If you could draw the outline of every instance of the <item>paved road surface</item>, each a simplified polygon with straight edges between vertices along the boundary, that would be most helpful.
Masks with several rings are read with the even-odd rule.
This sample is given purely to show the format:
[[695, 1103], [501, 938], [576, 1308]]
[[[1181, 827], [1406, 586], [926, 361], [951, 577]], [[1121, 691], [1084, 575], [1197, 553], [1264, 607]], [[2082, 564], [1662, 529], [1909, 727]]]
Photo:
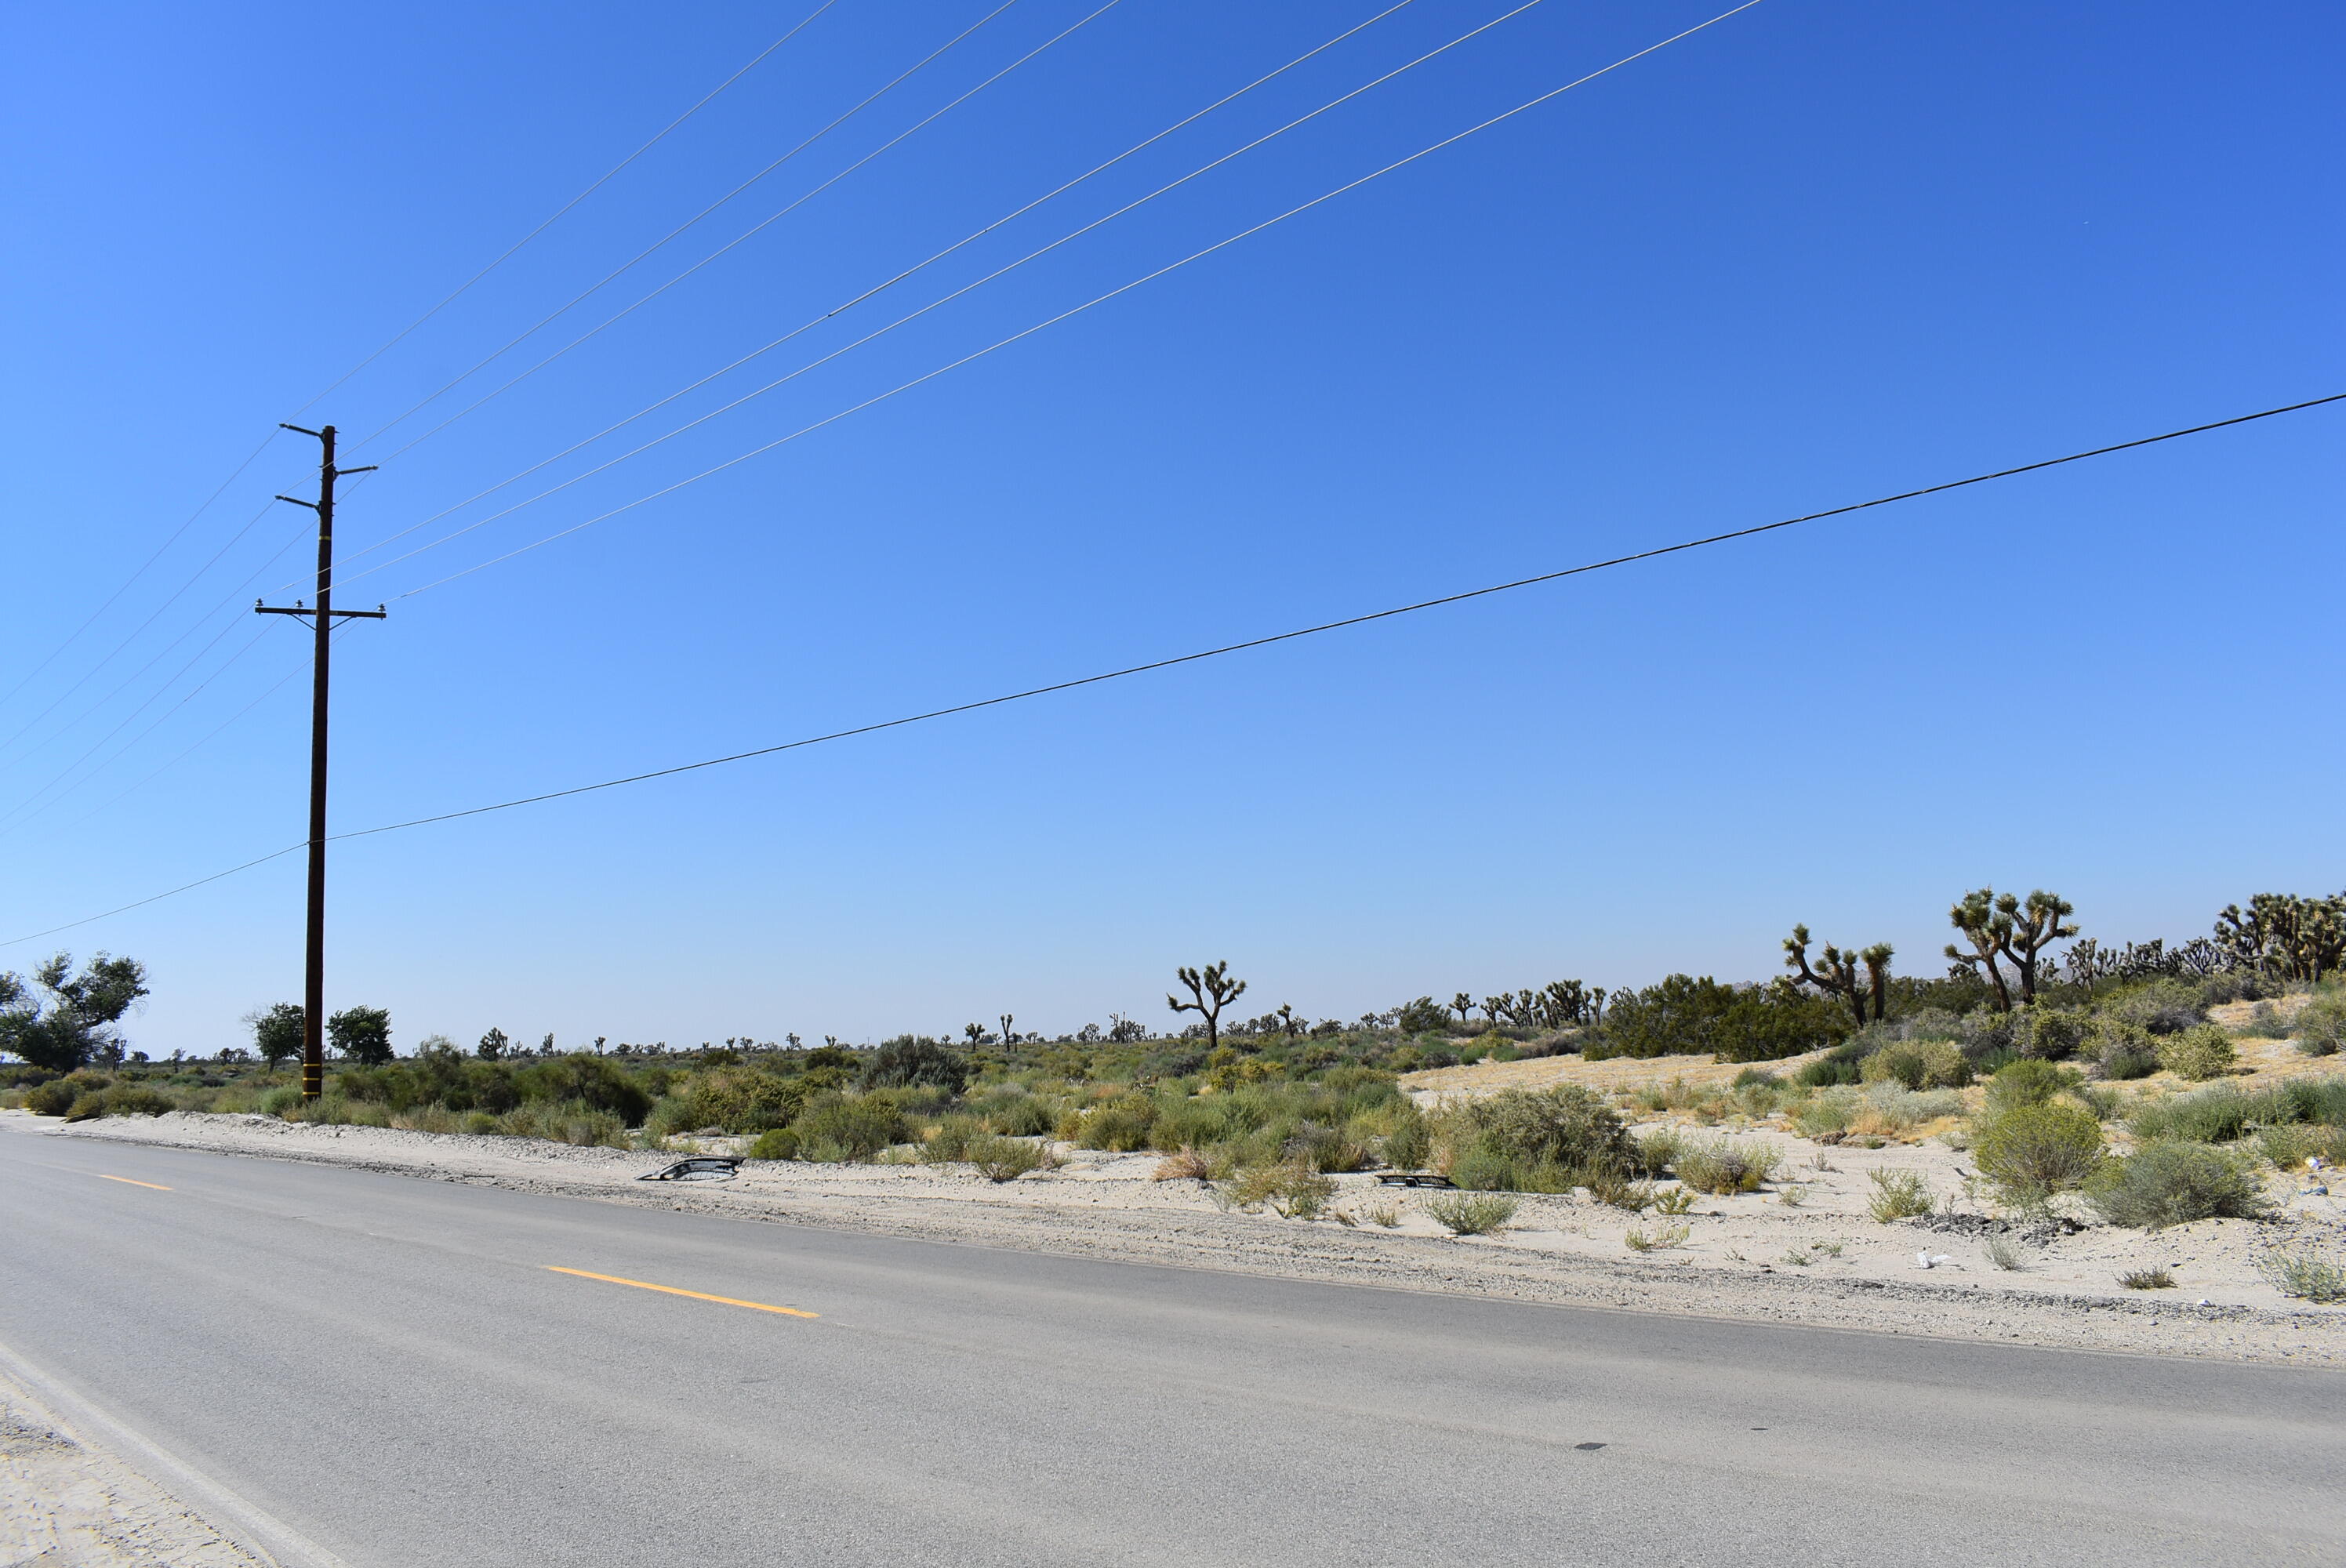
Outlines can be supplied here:
[[[359, 1568], [427, 1565], [1272, 1564], [2100, 1564], [2346, 1563], [2346, 1373], [2100, 1356], [1509, 1304], [910, 1242], [209, 1155], [0, 1133], [0, 1342], [134, 1430]], [[803, 1318], [586, 1278], [607, 1275], [819, 1315]]]

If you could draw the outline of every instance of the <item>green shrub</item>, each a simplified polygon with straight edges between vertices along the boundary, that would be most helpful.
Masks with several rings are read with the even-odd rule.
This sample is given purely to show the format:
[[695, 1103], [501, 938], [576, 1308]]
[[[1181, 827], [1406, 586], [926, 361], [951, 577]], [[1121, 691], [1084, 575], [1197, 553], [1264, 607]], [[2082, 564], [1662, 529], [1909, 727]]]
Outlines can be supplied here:
[[2298, 1168], [2316, 1156], [2331, 1166], [2346, 1165], [2346, 1128], [2300, 1124], [2265, 1127], [2259, 1135], [2259, 1145], [2265, 1157], [2284, 1170]]
[[746, 1149], [746, 1157], [755, 1160], [774, 1161], [790, 1161], [799, 1158], [800, 1138], [795, 1132], [787, 1128], [774, 1128], [762, 1133]]
[[1791, 1119], [1794, 1129], [1805, 1136], [1813, 1138], [1828, 1134], [1846, 1132], [1853, 1122], [1862, 1104], [1860, 1096], [1844, 1086], [1838, 1086], [1821, 1093], [1792, 1111]]
[[2229, 1037], [2218, 1025], [2197, 1023], [2159, 1042], [2157, 1054], [2161, 1065], [2191, 1081], [2205, 1081], [2224, 1075], [2232, 1069], [2238, 1055]]
[[2073, 1069], [2062, 1068], [2042, 1059], [2018, 1058], [1998, 1068], [1988, 1081], [1984, 1104], [1989, 1115], [2017, 1106], [2043, 1104], [2058, 1095], [2079, 1088], [2083, 1077]]
[[1156, 1102], [1147, 1095], [1135, 1093], [1122, 1095], [1081, 1113], [1071, 1130], [1070, 1140], [1080, 1146], [1116, 1152], [1133, 1152], [1149, 1147], [1151, 1129], [1158, 1113]]
[[1423, 1207], [1428, 1215], [1455, 1236], [1487, 1234], [1504, 1227], [1516, 1214], [1519, 1203], [1512, 1198], [1486, 1193], [1441, 1194], [1428, 1200]]
[[1972, 1152], [1980, 1173], [1996, 1184], [2009, 1199], [2028, 1204], [2040, 1203], [2050, 1195], [2076, 1187], [2091, 1176], [2103, 1155], [2104, 1137], [2100, 1123], [2088, 1109], [2066, 1099], [2016, 1103], [1980, 1119], [1974, 1128]]
[[104, 1088], [89, 1090], [76, 1096], [64, 1114], [67, 1121], [78, 1121], [110, 1115], [161, 1115], [178, 1108], [171, 1097], [139, 1084], [125, 1082]]
[[2013, 1021], [2013, 1048], [2021, 1057], [2049, 1061], [2063, 1060], [2076, 1054], [2090, 1035], [2092, 1020], [2086, 1013], [2066, 1009], [2034, 1006], [2016, 1010]]
[[2260, 1271], [2283, 1295], [2324, 1304], [2346, 1300], [2346, 1268], [2307, 1248], [2293, 1252], [2275, 1252], [2260, 1261]]
[[2249, 1098], [2230, 1084], [2220, 1084], [2208, 1089], [2140, 1102], [2127, 1118], [2127, 1125], [2138, 1143], [2174, 1140], [2209, 1144], [2233, 1141], [2246, 1133], [2251, 1107]]
[[[753, 1067], [732, 1067], [698, 1073], [684, 1081], [670, 1097], [675, 1105], [653, 1107], [667, 1114], [654, 1118], [655, 1130], [687, 1133], [711, 1126], [734, 1134], [755, 1134], [793, 1124], [809, 1102], [811, 1092], [803, 1076], [792, 1078]], [[660, 1122], [680, 1123], [673, 1127], [659, 1126]]]
[[1679, 1180], [1690, 1188], [1719, 1196], [1756, 1191], [1775, 1175], [1780, 1157], [1775, 1146], [1754, 1140], [1735, 1141], [1715, 1140], [1686, 1145], [1674, 1163]]
[[2130, 1228], [2156, 1229], [2202, 1218], [2219, 1217], [2255, 1218], [2264, 1214], [2267, 1207], [2253, 1175], [2227, 1152], [2188, 1143], [2159, 1142], [2148, 1145], [2131, 1156], [2106, 1161], [2085, 1184], [2088, 1199], [2107, 1222]]
[[1286, 1218], [1315, 1218], [1336, 1189], [1336, 1183], [1300, 1161], [1275, 1161], [1244, 1166], [1234, 1172], [1219, 1196], [1230, 1204], [1251, 1212], [1267, 1206]]
[[618, 1064], [604, 1057], [576, 1054], [529, 1064], [514, 1074], [515, 1085], [524, 1099], [578, 1104], [589, 1110], [609, 1113], [629, 1127], [642, 1125], [650, 1110], [653, 1096]]
[[811, 1103], [791, 1125], [800, 1136], [801, 1156], [810, 1160], [862, 1161], [904, 1138], [906, 1130], [896, 1101], [884, 1090], [851, 1099], [832, 1094]]
[[260, 1110], [261, 1114], [281, 1117], [301, 1105], [302, 1099], [301, 1091], [298, 1086], [288, 1084], [270, 1089], [262, 1094], [260, 1100]]
[[1056, 1107], [1049, 1102], [1014, 1084], [987, 1096], [970, 1100], [966, 1109], [982, 1120], [990, 1132], [1005, 1136], [1034, 1137], [1050, 1134], [1056, 1120]]
[[1869, 1211], [1874, 1221], [1884, 1223], [1927, 1215], [1933, 1211], [1933, 1200], [1926, 1180], [1920, 1172], [1902, 1168], [1882, 1168], [1869, 1174], [1874, 1190], [1869, 1198]]
[[1404, 1100], [1400, 1104], [1406, 1108], [1389, 1116], [1388, 1129], [1380, 1140], [1379, 1154], [1385, 1164], [1395, 1170], [1423, 1170], [1432, 1156], [1432, 1130], [1427, 1119], [1413, 1102]]
[[953, 1095], [960, 1095], [969, 1080], [968, 1063], [963, 1054], [929, 1037], [906, 1034], [889, 1039], [879, 1047], [863, 1074], [863, 1085], [868, 1088], [935, 1086]]
[[2176, 980], [2159, 979], [2136, 985], [2102, 1002], [2096, 1010], [2104, 1016], [2140, 1027], [2155, 1036], [2176, 1033], [2203, 1022], [2207, 1006], [2198, 988]]
[[2298, 1014], [2293, 1024], [2297, 1050], [2310, 1056], [2334, 1055], [2346, 1048], [2346, 989], [2331, 989], [2307, 1004]]
[[1945, 1041], [1902, 1041], [1886, 1044], [1863, 1061], [1859, 1078], [1865, 1084], [1896, 1082], [1910, 1091], [1960, 1087], [1972, 1082], [1972, 1065], [1956, 1044]]
[[56, 1078], [36, 1084], [25, 1093], [24, 1107], [36, 1115], [46, 1116], [65, 1116], [83, 1094], [89, 1092], [86, 1085], [69, 1076]]
[[1037, 1143], [1027, 1139], [989, 1135], [972, 1141], [966, 1149], [967, 1156], [984, 1177], [997, 1184], [1007, 1183], [1046, 1165], [1046, 1155]]
[[1603, 1097], [1589, 1088], [1569, 1084], [1538, 1092], [1510, 1090], [1457, 1106], [1444, 1115], [1459, 1143], [1473, 1142], [1526, 1165], [1551, 1164], [1572, 1168], [1606, 1161], [1627, 1166], [1634, 1155], [1625, 1125]]

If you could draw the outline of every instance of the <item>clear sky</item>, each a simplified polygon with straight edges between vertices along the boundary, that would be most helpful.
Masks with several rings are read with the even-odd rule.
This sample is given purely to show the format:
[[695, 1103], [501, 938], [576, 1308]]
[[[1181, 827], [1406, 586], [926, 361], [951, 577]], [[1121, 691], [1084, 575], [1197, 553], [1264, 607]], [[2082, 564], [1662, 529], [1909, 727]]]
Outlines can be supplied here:
[[[398, 557], [811, 362], [1507, 11], [1508, 1], [1421, 0], [922, 272], [483, 502], [466, 499], [707, 375], [1377, 13], [1382, 0], [1123, 0], [818, 194], [807, 193], [1093, 12], [1100, 0], [1022, 0], [461, 385], [347, 456], [383, 471], [346, 492], [344, 605], [392, 605], [337, 644], [334, 827], [358, 829], [867, 723], [2341, 390], [2336, 6], [1773, 0], [945, 375], [525, 555], [429, 585], [803, 429], [1702, 21], [1723, 4], [1545, 2], [1120, 219], [660, 445], [409, 559]], [[648, 1040], [937, 1031], [1005, 1013], [1053, 1033], [1123, 1011], [1158, 1026], [1173, 966], [1228, 957], [1258, 1003], [1347, 1018], [1423, 993], [1770, 973], [1794, 920], [1936, 973], [1947, 904], [1969, 886], [2056, 888], [2104, 940], [2199, 934], [2228, 901], [2346, 885], [2339, 691], [2341, 406], [1064, 695], [667, 780], [337, 846], [329, 1003], [389, 1005], [397, 1033]], [[842, 0], [390, 351], [309, 402], [820, 4], [117, 5], [16, 8], [5, 56], [5, 605], [0, 713], [0, 939], [82, 917], [298, 841], [304, 830], [308, 651], [300, 627], [249, 610], [301, 593], [311, 445], [284, 435], [199, 509], [280, 418], [373, 433], [984, 17], [1000, 0]], [[240, 1013], [301, 993], [299, 854], [122, 916], [0, 952], [0, 965], [103, 947], [148, 962], [156, 993], [132, 1039], [155, 1054], [230, 1044]], [[409, 442], [800, 198], [803, 204], [568, 353], [410, 448]]]

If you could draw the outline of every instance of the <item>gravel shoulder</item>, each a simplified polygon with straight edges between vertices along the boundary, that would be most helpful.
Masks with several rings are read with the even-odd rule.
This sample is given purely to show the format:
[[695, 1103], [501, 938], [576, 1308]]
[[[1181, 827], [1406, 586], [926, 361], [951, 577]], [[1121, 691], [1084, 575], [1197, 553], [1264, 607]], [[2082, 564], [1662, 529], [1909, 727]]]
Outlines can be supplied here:
[[[2150, 1235], [2096, 1225], [2076, 1229], [1999, 1220], [1961, 1196], [1964, 1156], [1941, 1145], [1824, 1148], [1779, 1131], [1719, 1129], [1708, 1135], [1772, 1141], [1786, 1168], [1769, 1192], [1729, 1198], [1704, 1197], [1683, 1218], [1636, 1217], [1582, 1196], [1524, 1195], [1511, 1228], [1492, 1237], [1453, 1237], [1423, 1212], [1427, 1195], [1382, 1187], [1372, 1174], [1341, 1176], [1330, 1217], [1306, 1222], [1223, 1209], [1202, 1182], [1152, 1180], [1158, 1156], [1061, 1148], [1062, 1166], [997, 1186], [965, 1166], [748, 1164], [733, 1182], [640, 1183], [673, 1156], [507, 1138], [287, 1123], [265, 1116], [176, 1114], [65, 1125], [19, 1112], [0, 1115], [57, 1135], [283, 1159], [648, 1207], [923, 1239], [1568, 1305], [2134, 1353], [2346, 1365], [2346, 1308], [2312, 1306], [2280, 1296], [2257, 1268], [2274, 1248], [2346, 1251], [2346, 1207], [2331, 1197], [2296, 1196], [2270, 1221], [2207, 1220]], [[1883, 1166], [1915, 1170], [1953, 1204], [1923, 1220], [1878, 1224], [1864, 1212], [1872, 1171]], [[2176, 1290], [2129, 1291], [2117, 1285], [2120, 1273], [2163, 1266], [2178, 1279]], [[2021, 1270], [1997, 1269], [1986, 1254], [1996, 1237], [2021, 1247]], [[1670, 1244], [1637, 1253], [1625, 1244], [1630, 1231]]]

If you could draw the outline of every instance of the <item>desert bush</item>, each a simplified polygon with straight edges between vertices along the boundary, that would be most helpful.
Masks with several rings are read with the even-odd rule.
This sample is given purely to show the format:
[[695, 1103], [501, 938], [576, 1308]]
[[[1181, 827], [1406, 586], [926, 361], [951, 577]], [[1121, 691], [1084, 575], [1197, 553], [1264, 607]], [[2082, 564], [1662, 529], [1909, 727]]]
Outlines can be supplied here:
[[1633, 1155], [1625, 1125], [1602, 1096], [1586, 1087], [1567, 1084], [1539, 1092], [1511, 1090], [1455, 1107], [1443, 1117], [1454, 1134], [1528, 1164], [1552, 1163], [1572, 1168], [1606, 1162], [1626, 1165]]
[[746, 1157], [756, 1160], [790, 1161], [799, 1158], [800, 1140], [798, 1134], [788, 1128], [774, 1128], [760, 1134], [746, 1149]]
[[581, 1104], [591, 1110], [610, 1113], [629, 1127], [641, 1125], [651, 1109], [652, 1095], [617, 1064], [607, 1058], [583, 1054], [570, 1054], [532, 1063], [514, 1073], [515, 1084], [525, 1100], [537, 1099]]
[[1117, 1152], [1134, 1152], [1148, 1146], [1150, 1131], [1158, 1113], [1156, 1101], [1145, 1094], [1133, 1093], [1120, 1095], [1081, 1113], [1066, 1131], [1068, 1140], [1081, 1146]]
[[2198, 987], [2174, 979], [2157, 979], [2131, 987], [2101, 1002], [2096, 1010], [2105, 1016], [2138, 1026], [2154, 1035], [2176, 1034], [2205, 1021], [2206, 1006]]
[[178, 1108], [170, 1096], [139, 1084], [125, 1082], [88, 1092], [76, 1097], [64, 1114], [67, 1121], [78, 1121], [110, 1115], [160, 1115]]
[[[577, 1100], [560, 1102], [529, 1101], [499, 1118], [496, 1131], [506, 1135], [542, 1138], [581, 1146], [627, 1147], [627, 1126], [617, 1115]], [[390, 1115], [384, 1107], [369, 1106], [371, 1114], [382, 1115], [383, 1121], [370, 1125], [388, 1125]]]
[[2042, 1006], [2029, 1006], [2015, 1010], [2012, 1025], [2012, 1049], [2021, 1057], [2049, 1061], [2063, 1060], [2076, 1054], [2090, 1034], [2091, 1016], [2082, 1011]]
[[2026, 1256], [2020, 1245], [2006, 1237], [1995, 1236], [1986, 1241], [1985, 1253], [1992, 1265], [1999, 1270], [2018, 1272], [2025, 1269]]
[[2336, 1054], [2346, 1048], [2346, 989], [2332, 989], [2319, 996], [2299, 1012], [2293, 1025], [2297, 1049], [2306, 1055], [2321, 1056]]
[[1399, 1105], [1406, 1110], [1396, 1110], [1379, 1142], [1379, 1155], [1387, 1166], [1397, 1170], [1423, 1170], [1432, 1156], [1432, 1131], [1426, 1117], [1413, 1102], [1403, 1099]]
[[1805, 1136], [1815, 1137], [1828, 1134], [1847, 1132], [1864, 1103], [1858, 1095], [1844, 1085], [1822, 1091], [1792, 1111], [1790, 1119], [1794, 1129]]
[[297, 1085], [285, 1084], [267, 1090], [260, 1096], [259, 1108], [261, 1114], [280, 1117], [301, 1103], [301, 1091]]
[[981, 1120], [989, 1131], [1005, 1136], [1035, 1137], [1051, 1133], [1057, 1115], [1055, 1105], [1018, 1085], [1005, 1085], [983, 1096], [974, 1096], [965, 1104], [965, 1110]]
[[1178, 1150], [1168, 1155], [1152, 1172], [1152, 1180], [1158, 1181], [1187, 1179], [1208, 1181], [1214, 1178], [1215, 1169], [1211, 1159], [1192, 1146], [1185, 1145]]
[[2127, 1125], [2138, 1142], [2174, 1140], [2208, 1144], [2229, 1142], [2246, 1135], [2251, 1109], [2249, 1099], [2229, 1084], [2220, 1084], [2204, 1090], [2140, 1102], [2127, 1118]]
[[1632, 1139], [1629, 1145], [1631, 1168], [1649, 1177], [1662, 1176], [1670, 1169], [1684, 1145], [1684, 1140], [1675, 1128], [1664, 1126], [1647, 1131]]
[[1902, 1168], [1882, 1168], [1869, 1174], [1874, 1190], [1868, 1199], [1869, 1213], [1875, 1221], [1884, 1223], [1931, 1214], [1934, 1202], [1926, 1180], [1921, 1172]]
[[2170, 1270], [2165, 1268], [2154, 1268], [2127, 1272], [2118, 1276], [2118, 1282], [2124, 1289], [2137, 1290], [2174, 1288], [2177, 1283]]
[[931, 1163], [953, 1163], [966, 1160], [969, 1145], [986, 1135], [983, 1123], [964, 1114], [944, 1116], [928, 1134], [921, 1152], [923, 1159]]
[[1234, 1172], [1221, 1192], [1228, 1202], [1250, 1212], [1267, 1207], [1287, 1218], [1314, 1218], [1335, 1190], [1335, 1183], [1300, 1162], [1280, 1161], [1243, 1166]]
[[2168, 1141], [2149, 1144], [2133, 1156], [2106, 1161], [2084, 1185], [2087, 1198], [2108, 1223], [2132, 1228], [2155, 1229], [2211, 1217], [2257, 1218], [2267, 1207], [2257, 1181], [2238, 1159], [2220, 1150], [2188, 1143]]
[[1424, 1212], [1454, 1235], [1462, 1236], [1489, 1233], [1504, 1227], [1514, 1217], [1519, 1207], [1516, 1199], [1488, 1193], [1439, 1194], [1425, 1202]]
[[2100, 1123], [2087, 1108], [2066, 1099], [2049, 1099], [2030, 1103], [2016, 1103], [1980, 1119], [1973, 1131], [1973, 1154], [1980, 1173], [1997, 1185], [2008, 1200], [2038, 1205], [2052, 1194], [2075, 1188], [2091, 1175], [2103, 1156], [2104, 1137]]
[[1884, 1045], [1863, 1061], [1859, 1078], [1866, 1084], [1893, 1081], [1910, 1091], [1960, 1087], [1972, 1082], [1972, 1065], [1958, 1046], [1946, 1041], [1902, 1041]]
[[35, 1114], [46, 1116], [65, 1116], [83, 1095], [94, 1091], [88, 1080], [79, 1074], [38, 1083], [24, 1094], [24, 1107]]
[[1794, 1081], [1804, 1088], [1820, 1089], [1840, 1084], [1853, 1084], [1861, 1082], [1864, 1053], [1856, 1039], [1851, 1039], [1817, 1061], [1804, 1064], [1796, 1074]]
[[1693, 1191], [1682, 1186], [1658, 1192], [1652, 1206], [1658, 1214], [1672, 1217], [1682, 1216], [1690, 1212], [1694, 1203]]
[[1023, 1175], [1048, 1166], [1046, 1152], [1035, 1141], [989, 1135], [972, 1142], [965, 1152], [981, 1175], [997, 1184], [1014, 1181]]
[[2346, 1266], [2307, 1248], [2295, 1251], [2272, 1253], [2260, 1261], [2259, 1271], [2284, 1295], [2322, 1304], [2346, 1300]]
[[1919, 1125], [1959, 1114], [1964, 1105], [1961, 1094], [1953, 1090], [1909, 1091], [1894, 1081], [1877, 1083], [1868, 1087], [1860, 1098], [1849, 1125], [1850, 1130], [1862, 1134], [1900, 1135]]
[[810, 1103], [791, 1125], [800, 1136], [801, 1156], [811, 1160], [866, 1161], [882, 1149], [903, 1140], [905, 1130], [897, 1104], [884, 1090], [851, 1099], [831, 1093]]
[[1984, 1104], [1990, 1116], [2015, 1106], [2043, 1104], [2057, 1095], [2079, 1088], [2083, 1077], [2073, 1069], [2064, 1068], [2040, 1059], [2018, 1058], [1998, 1068], [1987, 1082]]
[[2148, 1032], [2139, 1025], [2113, 1018], [2096, 1018], [2085, 1045], [2085, 1053], [2097, 1063], [2105, 1078], [2122, 1081], [2148, 1077], [2159, 1068], [2157, 1048]]
[[1775, 1175], [1780, 1157], [1774, 1146], [1755, 1140], [1735, 1141], [1721, 1139], [1687, 1145], [1674, 1164], [1682, 1185], [1719, 1196], [1756, 1191]]
[[2159, 1040], [2156, 1052], [2160, 1064], [2187, 1079], [2198, 1083], [2221, 1076], [2232, 1070], [2238, 1054], [2229, 1036], [2220, 1027], [2211, 1024], [2197, 1024]]
[[2316, 1156], [2330, 1166], [2346, 1165], [2346, 1128], [2300, 1124], [2264, 1127], [2258, 1135], [2259, 1146], [2264, 1156], [2283, 1170], [2296, 1169]]
[[968, 1063], [962, 1054], [930, 1037], [904, 1034], [888, 1040], [879, 1047], [863, 1072], [862, 1082], [865, 1088], [934, 1086], [954, 1095], [961, 1094], [969, 1080]]

